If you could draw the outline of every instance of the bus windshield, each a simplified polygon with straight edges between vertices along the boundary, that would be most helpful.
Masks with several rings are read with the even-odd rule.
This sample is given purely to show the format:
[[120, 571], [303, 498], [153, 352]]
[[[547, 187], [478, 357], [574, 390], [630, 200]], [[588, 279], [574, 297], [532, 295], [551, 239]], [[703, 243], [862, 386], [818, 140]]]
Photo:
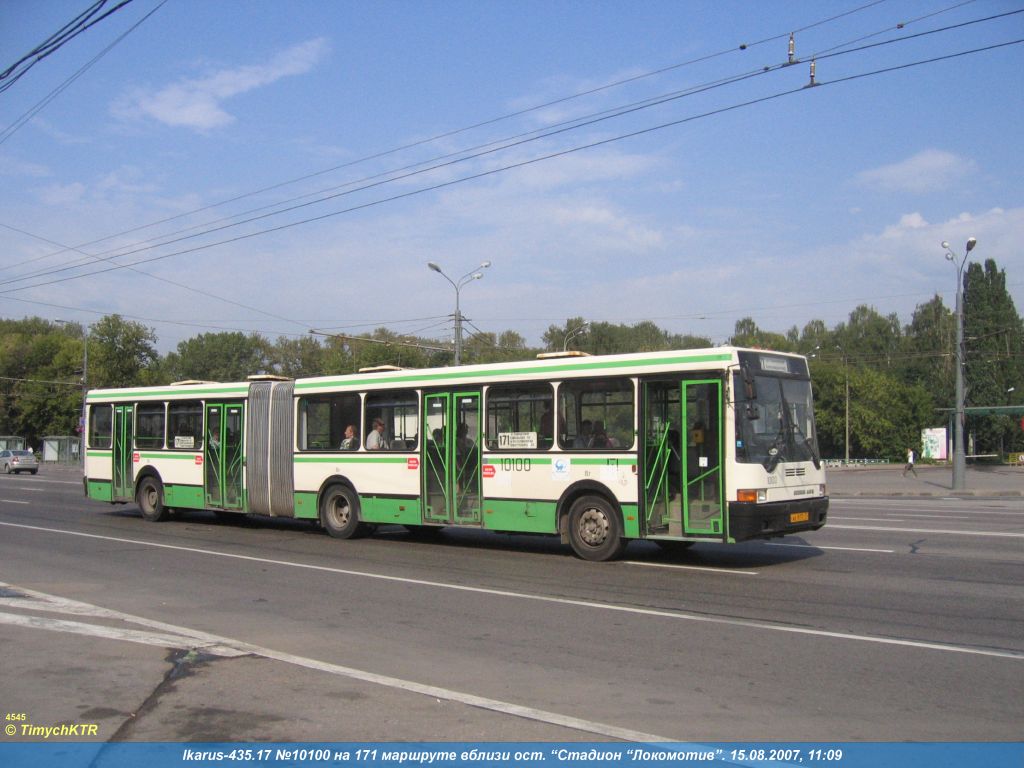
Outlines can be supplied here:
[[821, 467], [814, 424], [810, 381], [759, 374], [740, 373], [735, 376], [737, 460], [742, 463], [760, 463], [771, 473], [779, 463], [812, 461], [816, 467]]

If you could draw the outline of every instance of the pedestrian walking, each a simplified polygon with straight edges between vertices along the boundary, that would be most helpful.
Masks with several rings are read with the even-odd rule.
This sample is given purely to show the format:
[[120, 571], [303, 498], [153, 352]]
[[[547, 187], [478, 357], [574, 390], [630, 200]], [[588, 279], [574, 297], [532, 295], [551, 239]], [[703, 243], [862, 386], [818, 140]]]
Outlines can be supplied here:
[[915, 454], [913, 449], [909, 448], [907, 450], [907, 462], [902, 474], [905, 478], [908, 471], [913, 473], [914, 477], [918, 477], [914, 464], [915, 464]]

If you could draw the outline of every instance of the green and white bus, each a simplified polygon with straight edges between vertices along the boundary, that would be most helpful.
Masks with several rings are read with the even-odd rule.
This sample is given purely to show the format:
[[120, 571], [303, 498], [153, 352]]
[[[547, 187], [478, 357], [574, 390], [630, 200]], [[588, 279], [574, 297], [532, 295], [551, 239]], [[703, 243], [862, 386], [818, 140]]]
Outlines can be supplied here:
[[607, 356], [543, 355], [532, 361], [426, 369], [375, 368], [357, 374], [297, 379], [261, 376], [234, 383], [187, 381], [160, 387], [93, 390], [88, 393], [85, 489], [87, 497], [113, 503], [137, 503], [145, 520], [160, 521], [177, 509], [315, 519], [330, 535], [344, 539], [370, 533], [377, 525], [398, 524], [420, 532], [447, 526], [559, 536], [584, 560], [615, 559], [631, 539], [651, 539], [672, 548], [699, 542], [733, 543], [820, 529], [826, 522], [828, 503], [823, 466], [817, 449], [808, 364], [802, 356], [728, 347]]

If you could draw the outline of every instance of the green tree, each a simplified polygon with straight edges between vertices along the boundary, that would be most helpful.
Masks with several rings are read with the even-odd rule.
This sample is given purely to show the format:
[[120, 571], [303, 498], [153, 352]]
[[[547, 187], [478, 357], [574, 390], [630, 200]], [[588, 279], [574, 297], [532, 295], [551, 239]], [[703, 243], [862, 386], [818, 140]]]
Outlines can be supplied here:
[[107, 315], [92, 326], [88, 336], [88, 384], [90, 388], [123, 387], [151, 383], [159, 356], [155, 346], [157, 338], [154, 330], [136, 322], [124, 320], [119, 314]]
[[271, 370], [278, 375], [285, 376], [291, 378], [308, 377], [324, 375], [325, 371], [324, 364], [325, 352], [324, 348], [317, 339], [307, 336], [294, 339], [279, 337], [275, 344], [269, 347], [267, 361]]
[[24, 437], [30, 446], [37, 447], [42, 437], [50, 435], [74, 435], [81, 411], [82, 395], [81, 381], [82, 355], [81, 340], [73, 335], [74, 328], [67, 330], [39, 317], [16, 321], [0, 320], [0, 434]]
[[173, 380], [193, 379], [219, 381], [240, 381], [250, 375], [269, 372], [269, 346], [264, 338], [256, 334], [244, 334], [240, 332], [222, 332], [218, 333], [204, 333], [179, 343], [176, 352], [170, 353], [165, 361], [165, 374]]
[[[953, 312], [945, 307], [940, 296], [936, 295], [929, 301], [918, 306], [904, 332], [904, 351], [900, 376], [906, 384], [918, 383], [929, 393], [936, 408], [953, 407], [955, 375], [955, 318]], [[936, 414], [936, 424], [942, 423], [942, 418]]]
[[901, 460], [907, 448], [920, 446], [920, 430], [933, 424], [934, 414], [929, 394], [920, 385], [905, 385], [892, 374], [880, 371], [866, 365], [854, 364], [847, 366], [834, 360], [815, 364], [812, 370], [816, 402], [816, 421], [822, 455], [828, 458], [844, 457], [847, 410], [846, 386], [849, 382], [850, 459], [867, 458], [885, 458], [895, 461]]
[[785, 335], [760, 329], [752, 318], [746, 317], [736, 322], [733, 335], [729, 341], [730, 345], [787, 352], [796, 351], [797, 346], [796, 342]]
[[[964, 336], [965, 376], [968, 404], [974, 406], [1003, 406], [1009, 404], [1012, 394], [1009, 388], [1019, 389], [1024, 379], [1024, 325], [1006, 288], [1006, 273], [991, 258], [982, 264], [969, 263], [964, 279]], [[968, 432], [974, 435], [976, 452], [989, 453], [1017, 446], [1020, 442], [1019, 422], [1006, 416], [976, 416], [968, 419]]]
[[902, 328], [898, 316], [894, 313], [884, 317], [873, 308], [861, 304], [851, 312], [847, 323], [840, 323], [833, 332], [834, 341], [848, 357], [855, 357], [880, 369], [890, 369], [900, 358], [902, 339]]

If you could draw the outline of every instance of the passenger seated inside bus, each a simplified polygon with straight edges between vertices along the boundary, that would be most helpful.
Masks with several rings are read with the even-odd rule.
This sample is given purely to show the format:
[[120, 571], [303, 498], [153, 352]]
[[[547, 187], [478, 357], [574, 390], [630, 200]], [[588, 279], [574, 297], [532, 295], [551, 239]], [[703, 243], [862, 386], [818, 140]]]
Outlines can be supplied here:
[[585, 448], [590, 447], [593, 432], [591, 420], [583, 420], [580, 425], [580, 432], [573, 442], [573, 447], [578, 448]]
[[385, 426], [383, 420], [376, 417], [373, 421], [373, 427], [366, 439], [365, 446], [367, 450], [388, 450], [388, 442], [385, 436]]
[[344, 437], [340, 445], [340, 449], [345, 450], [354, 450], [358, 449], [358, 440], [356, 436], [356, 429], [353, 424], [349, 424], [346, 428], [344, 433]]
[[593, 423], [593, 432], [588, 447], [595, 449], [604, 449], [611, 448], [612, 444], [606, 432], [603, 420], [595, 420]]

